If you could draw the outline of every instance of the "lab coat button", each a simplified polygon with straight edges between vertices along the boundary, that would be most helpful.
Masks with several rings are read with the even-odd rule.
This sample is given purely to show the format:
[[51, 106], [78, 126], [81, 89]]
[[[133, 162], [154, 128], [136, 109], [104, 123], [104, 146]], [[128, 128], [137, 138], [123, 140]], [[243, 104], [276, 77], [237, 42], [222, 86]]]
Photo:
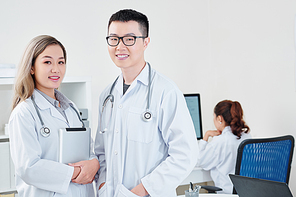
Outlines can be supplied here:
[[116, 133], [118, 133], [119, 132], [116, 128]]
[[119, 153], [115, 150], [114, 153], [116, 155]]
[[118, 107], [119, 109], [123, 109], [121, 108], [123, 107], [121, 103]]

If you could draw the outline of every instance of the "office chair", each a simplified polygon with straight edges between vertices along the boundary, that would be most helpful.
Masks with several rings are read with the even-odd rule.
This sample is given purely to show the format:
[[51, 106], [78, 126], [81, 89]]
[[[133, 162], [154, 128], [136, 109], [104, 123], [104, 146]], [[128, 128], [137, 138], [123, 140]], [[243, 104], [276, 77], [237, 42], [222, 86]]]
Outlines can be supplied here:
[[[284, 182], [288, 184], [289, 180], [291, 164], [294, 148], [294, 137], [290, 135], [278, 137], [273, 138], [249, 139], [242, 141], [238, 148], [238, 152], [236, 164], [235, 174], [238, 175], [269, 180], [275, 181]], [[233, 193], [236, 194], [235, 187]]]

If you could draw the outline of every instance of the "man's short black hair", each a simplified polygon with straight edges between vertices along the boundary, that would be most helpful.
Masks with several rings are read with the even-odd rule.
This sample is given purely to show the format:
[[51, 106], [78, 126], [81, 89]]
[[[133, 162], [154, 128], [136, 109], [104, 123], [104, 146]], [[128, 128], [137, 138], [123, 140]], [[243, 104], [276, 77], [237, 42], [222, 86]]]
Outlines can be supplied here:
[[135, 21], [139, 23], [140, 27], [140, 31], [141, 31], [143, 35], [142, 36], [148, 37], [149, 27], [149, 22], [147, 16], [137, 11], [130, 9], [124, 9], [115, 13], [111, 16], [109, 20], [108, 28], [109, 30], [110, 24], [114, 21], [118, 21], [122, 22]]

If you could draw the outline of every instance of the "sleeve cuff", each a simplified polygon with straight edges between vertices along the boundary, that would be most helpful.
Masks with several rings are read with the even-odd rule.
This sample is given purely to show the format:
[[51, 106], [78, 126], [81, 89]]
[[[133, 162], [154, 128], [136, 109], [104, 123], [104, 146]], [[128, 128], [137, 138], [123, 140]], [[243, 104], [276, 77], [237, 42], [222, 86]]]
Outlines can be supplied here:
[[200, 141], [199, 139], [199, 148], [200, 150], [204, 150], [208, 142], [203, 140], [202, 138]]
[[74, 167], [70, 166], [69, 167], [67, 173], [67, 177], [62, 185], [61, 190], [63, 190], [59, 193], [66, 194], [68, 191], [69, 185], [71, 184], [71, 180], [74, 172]]

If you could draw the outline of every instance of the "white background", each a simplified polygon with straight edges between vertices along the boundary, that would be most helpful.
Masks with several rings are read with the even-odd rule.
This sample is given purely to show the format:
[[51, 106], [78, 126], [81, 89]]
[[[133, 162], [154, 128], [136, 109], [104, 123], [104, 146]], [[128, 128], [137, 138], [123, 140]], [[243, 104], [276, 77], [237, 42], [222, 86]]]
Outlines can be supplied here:
[[[176, 1], [160, 0], [143, 1], [139, 0], [91, 0], [87, 1], [59, 0], [44, 1], [40, 0], [28, 0], [24, 1], [8, 0], [0, 0], [0, 63], [9, 63], [18, 64], [27, 43], [34, 37], [41, 34], [48, 34], [54, 36], [64, 44], [68, 52], [67, 76], [90, 76], [92, 80], [92, 106], [93, 130], [97, 128], [98, 97], [105, 86], [113, 81], [120, 71], [112, 62], [109, 56], [105, 39], [109, 17], [115, 12], [124, 8], [133, 8], [146, 14], [149, 18], [151, 43], [146, 51], [146, 60], [150, 62], [153, 67], [176, 82], [180, 89], [185, 93], [200, 92], [202, 97], [202, 114], [204, 131], [215, 128], [212, 122], [213, 114], [213, 109], [216, 103], [224, 99], [238, 100], [242, 105], [245, 113], [245, 118], [250, 127], [253, 137], [267, 137], [291, 134], [296, 138], [295, 44], [294, 35], [296, 7], [296, 0], [180, 0]], [[294, 160], [289, 184], [294, 194], [296, 194], [296, 165]], [[1, 110], [8, 103], [0, 103]]]

